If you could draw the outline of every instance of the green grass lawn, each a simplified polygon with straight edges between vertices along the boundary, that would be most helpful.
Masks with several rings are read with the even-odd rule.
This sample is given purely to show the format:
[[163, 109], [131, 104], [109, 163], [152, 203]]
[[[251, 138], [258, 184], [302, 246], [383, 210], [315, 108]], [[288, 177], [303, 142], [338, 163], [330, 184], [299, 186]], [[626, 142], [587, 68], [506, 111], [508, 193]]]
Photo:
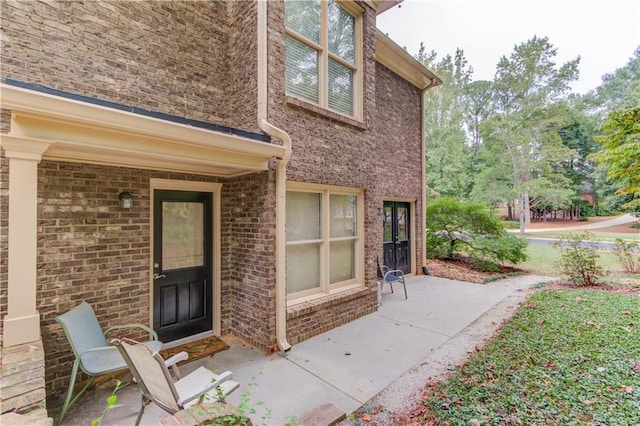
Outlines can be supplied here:
[[[640, 229], [637, 235], [633, 234], [625, 233], [601, 232], [597, 230], [590, 230], [589, 233], [593, 234], [593, 239], [597, 241], [613, 241], [616, 239], [621, 239], [629, 241], [636, 241], [640, 242]], [[531, 232], [527, 233], [527, 237], [550, 238], [567, 238], [567, 235], [583, 233], [586, 231], [575, 230], [577, 231], [557, 230], [559, 231], [537, 232]]]
[[474, 424], [517, 425], [546, 425], [550, 424], [571, 425], [640, 425], [640, 297], [594, 290], [542, 290], [532, 296], [489, 345], [451, 376], [449, 380], [434, 389], [425, 402], [430, 413], [429, 420], [439, 424], [464, 425]]
[[[560, 258], [560, 250], [552, 246], [530, 244], [527, 248], [528, 260], [515, 266], [539, 275], [554, 276], [558, 276], [558, 270], [556, 263]], [[614, 254], [607, 250], [600, 250], [599, 264], [610, 271], [621, 271], [622, 267]]]

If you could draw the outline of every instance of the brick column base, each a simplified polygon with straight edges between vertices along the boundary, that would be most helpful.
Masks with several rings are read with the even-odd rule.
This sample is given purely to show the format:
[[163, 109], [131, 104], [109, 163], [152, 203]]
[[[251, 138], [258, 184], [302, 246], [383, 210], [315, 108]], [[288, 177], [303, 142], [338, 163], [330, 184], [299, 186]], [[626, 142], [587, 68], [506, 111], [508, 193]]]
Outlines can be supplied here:
[[50, 424], [46, 411], [45, 373], [44, 362], [44, 352], [42, 340], [9, 347], [2, 348], [2, 369], [0, 373], [0, 412], [5, 421], [8, 412], [27, 415], [32, 414], [42, 420], [37, 424]]

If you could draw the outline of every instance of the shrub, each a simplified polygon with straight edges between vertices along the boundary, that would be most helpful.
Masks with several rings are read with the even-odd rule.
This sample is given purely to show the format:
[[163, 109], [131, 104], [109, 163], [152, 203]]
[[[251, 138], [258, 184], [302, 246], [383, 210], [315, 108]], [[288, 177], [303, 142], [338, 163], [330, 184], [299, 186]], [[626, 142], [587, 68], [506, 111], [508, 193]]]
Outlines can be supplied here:
[[628, 273], [640, 274], [640, 248], [636, 242], [627, 242], [621, 239], [616, 239], [612, 250], [615, 255], [622, 266], [624, 271]]
[[454, 254], [463, 252], [475, 258], [500, 262], [520, 263], [526, 259], [526, 241], [506, 232], [504, 226], [499, 218], [495, 217], [483, 204], [471, 202], [463, 202], [450, 197], [442, 197], [431, 201], [426, 207], [427, 229], [427, 252], [429, 256], [449, 260], [453, 258]]
[[503, 221], [503, 224], [506, 229], [519, 229], [520, 223], [517, 221], [510, 221], [507, 220]]
[[593, 235], [587, 232], [583, 234], [569, 234], [568, 240], [562, 239], [555, 243], [555, 247], [559, 249], [561, 258], [557, 263], [558, 267], [565, 276], [572, 282], [587, 286], [597, 285], [597, 281], [605, 275], [606, 271], [597, 263], [599, 256], [598, 251], [599, 247], [597, 243], [591, 241]]

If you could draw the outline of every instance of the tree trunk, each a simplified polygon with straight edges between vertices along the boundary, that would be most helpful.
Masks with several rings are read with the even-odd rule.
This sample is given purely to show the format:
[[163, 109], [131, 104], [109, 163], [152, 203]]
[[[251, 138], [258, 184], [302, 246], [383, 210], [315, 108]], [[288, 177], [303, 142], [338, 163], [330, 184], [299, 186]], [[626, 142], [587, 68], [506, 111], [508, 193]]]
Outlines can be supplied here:
[[519, 217], [520, 231], [520, 235], [524, 235], [525, 231], [525, 213], [523, 203], [524, 205], [524, 195], [520, 194], [518, 197]]
[[530, 201], [528, 192], [527, 190], [524, 194], [524, 200], [525, 224], [527, 224], [527, 225], [531, 223], [530, 213]]

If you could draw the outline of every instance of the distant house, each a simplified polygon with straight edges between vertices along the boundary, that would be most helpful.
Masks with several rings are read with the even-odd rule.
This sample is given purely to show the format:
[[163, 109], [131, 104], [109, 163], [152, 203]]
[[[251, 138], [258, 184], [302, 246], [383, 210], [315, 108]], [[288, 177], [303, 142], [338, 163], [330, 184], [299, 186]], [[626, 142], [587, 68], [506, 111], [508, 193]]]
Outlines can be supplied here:
[[54, 318], [85, 300], [93, 306], [103, 326], [136, 322], [150, 324], [165, 342], [186, 341], [209, 335], [233, 335], [266, 352], [278, 351], [376, 310], [376, 257], [410, 274], [420, 274], [424, 253], [424, 167], [422, 101], [424, 92], [441, 81], [375, 27], [376, 16], [399, 1], [216, 1], [2, 2], [2, 132], [0, 158], [0, 309], [4, 353], [44, 353], [44, 379], [35, 355], [35, 379], [23, 385], [22, 400], [3, 400], [3, 411], [42, 405], [43, 383], [48, 394], [66, 388], [72, 363], [71, 350]]

